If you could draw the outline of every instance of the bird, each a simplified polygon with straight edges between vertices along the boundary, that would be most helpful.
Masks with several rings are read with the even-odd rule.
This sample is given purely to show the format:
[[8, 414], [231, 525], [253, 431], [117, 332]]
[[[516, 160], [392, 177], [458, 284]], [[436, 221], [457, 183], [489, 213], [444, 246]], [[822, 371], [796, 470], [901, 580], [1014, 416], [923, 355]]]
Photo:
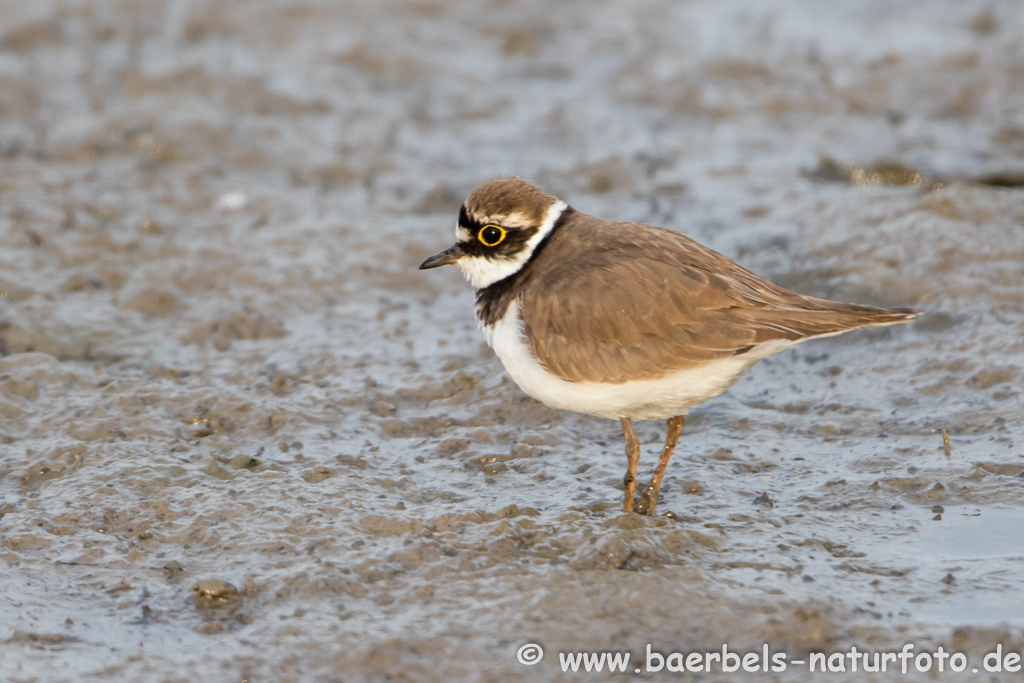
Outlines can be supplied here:
[[[421, 262], [420, 271], [454, 264], [475, 289], [475, 315], [487, 341], [515, 384], [528, 395], [551, 407], [620, 421], [625, 441], [624, 511], [655, 516], [662, 481], [689, 410], [727, 390], [759, 360], [800, 343], [857, 329], [905, 323], [919, 314], [909, 308], [888, 309], [839, 302], [798, 294], [776, 285], [678, 231], [646, 224], [605, 220], [583, 213], [524, 178], [507, 177], [488, 180], [470, 193], [459, 210], [455, 244]], [[666, 437], [651, 481], [636, 499], [636, 474], [641, 447], [632, 425], [633, 420], [667, 419]]]

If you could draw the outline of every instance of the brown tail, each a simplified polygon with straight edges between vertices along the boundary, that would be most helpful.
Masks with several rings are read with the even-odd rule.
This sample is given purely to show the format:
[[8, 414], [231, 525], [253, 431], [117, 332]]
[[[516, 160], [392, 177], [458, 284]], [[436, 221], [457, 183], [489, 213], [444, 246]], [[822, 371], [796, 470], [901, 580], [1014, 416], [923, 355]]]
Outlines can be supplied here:
[[758, 328], [755, 344], [776, 339], [802, 340], [814, 337], [828, 336], [863, 327], [894, 325], [909, 321], [920, 314], [908, 308], [883, 309], [869, 306], [842, 303], [806, 297], [808, 308], [778, 308], [770, 312], [762, 311], [758, 314], [755, 324]]

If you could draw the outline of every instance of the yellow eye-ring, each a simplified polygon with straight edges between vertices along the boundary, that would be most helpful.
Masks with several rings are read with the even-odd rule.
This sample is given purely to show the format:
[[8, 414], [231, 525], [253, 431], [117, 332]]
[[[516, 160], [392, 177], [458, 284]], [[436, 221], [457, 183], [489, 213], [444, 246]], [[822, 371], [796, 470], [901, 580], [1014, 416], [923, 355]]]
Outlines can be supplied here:
[[481, 228], [478, 234], [479, 241], [486, 246], [491, 247], [496, 246], [502, 242], [507, 234], [505, 229], [497, 225], [489, 224]]

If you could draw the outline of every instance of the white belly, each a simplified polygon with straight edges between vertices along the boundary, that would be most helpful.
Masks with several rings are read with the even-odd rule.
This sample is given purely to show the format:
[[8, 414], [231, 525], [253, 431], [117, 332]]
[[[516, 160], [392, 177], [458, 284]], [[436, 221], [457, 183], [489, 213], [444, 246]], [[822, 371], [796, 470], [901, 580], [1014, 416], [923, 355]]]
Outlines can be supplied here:
[[502, 362], [513, 381], [527, 394], [553, 408], [579, 412], [607, 418], [660, 419], [683, 415], [706, 400], [723, 392], [754, 364], [765, 356], [793, 345], [787, 341], [764, 343], [745, 354], [720, 359], [698, 368], [675, 372], [659, 379], [630, 381], [619, 384], [605, 384], [593, 382], [570, 382], [553, 375], [543, 368], [533, 355], [524, 337], [517, 307], [514, 302], [500, 321], [490, 328], [484, 328], [488, 343]]

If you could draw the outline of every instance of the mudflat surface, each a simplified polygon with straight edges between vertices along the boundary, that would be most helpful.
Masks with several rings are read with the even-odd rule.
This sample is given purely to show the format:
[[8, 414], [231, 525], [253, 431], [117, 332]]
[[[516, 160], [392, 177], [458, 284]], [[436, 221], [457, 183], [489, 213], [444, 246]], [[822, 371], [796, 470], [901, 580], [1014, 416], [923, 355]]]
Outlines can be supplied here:
[[[1024, 167], [1024, 6], [1014, 0], [581, 2], [196, 2], [189, 1], [0, 3], [0, 679], [7, 681], [477, 681], [562, 680], [558, 652], [629, 652], [640, 669], [647, 644], [660, 653], [770, 648], [801, 660], [813, 652], [957, 650], [971, 658], [964, 673], [891, 675], [902, 680], [991, 680], [980, 659], [993, 649], [1023, 650], [1024, 519], [1024, 192], [990, 184]], [[926, 311], [915, 323], [815, 342], [765, 360], [728, 393], [692, 412], [662, 491], [659, 519], [618, 512], [625, 461], [618, 423], [553, 411], [521, 395], [484, 344], [472, 317], [472, 292], [453, 269], [417, 273], [417, 263], [450, 243], [459, 201], [482, 180], [507, 173], [531, 178], [586, 213], [677, 228], [783, 285], [815, 296]], [[664, 424], [642, 422], [641, 480], [652, 471]], [[515, 654], [527, 642], [544, 646], [544, 661], [524, 667]], [[796, 664], [775, 675], [780, 681], [813, 678]], [[915, 170], [891, 174], [874, 165], [888, 159]]]

